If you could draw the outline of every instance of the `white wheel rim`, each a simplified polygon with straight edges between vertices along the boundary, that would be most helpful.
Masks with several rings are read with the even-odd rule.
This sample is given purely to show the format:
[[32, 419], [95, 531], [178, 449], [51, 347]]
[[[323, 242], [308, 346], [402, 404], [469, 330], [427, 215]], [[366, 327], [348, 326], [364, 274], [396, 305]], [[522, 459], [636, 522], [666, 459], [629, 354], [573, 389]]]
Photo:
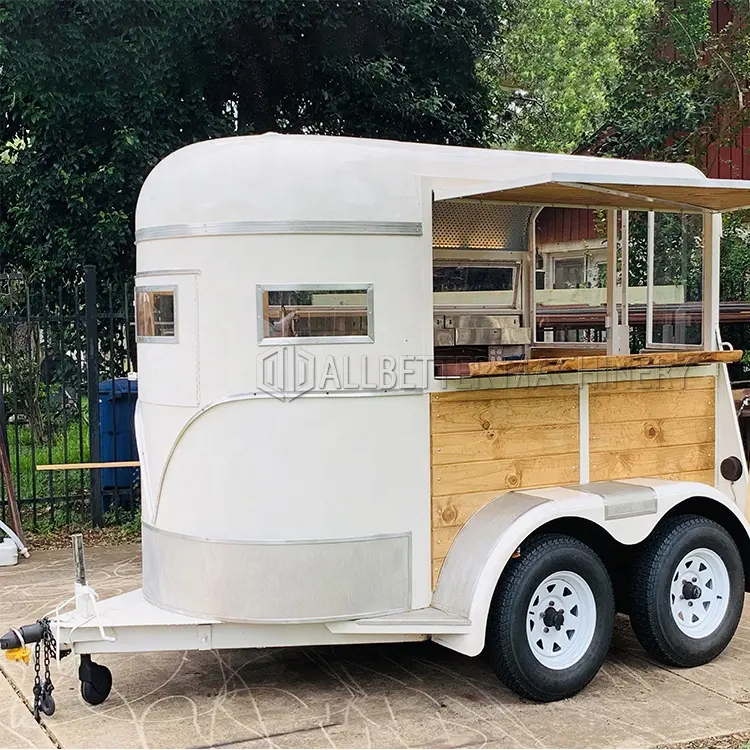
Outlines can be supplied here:
[[557, 670], [566, 669], [577, 663], [587, 651], [593, 638], [597, 618], [595, 597], [587, 582], [578, 574], [568, 571], [561, 571], [546, 577], [537, 588], [530, 599], [526, 621], [527, 640], [533, 655], [545, 667]]
[[730, 586], [727, 568], [721, 557], [715, 551], [705, 548], [700, 548], [692, 551], [683, 558], [673, 572], [670, 587], [670, 599], [672, 616], [679, 629], [688, 636], [696, 639], [703, 638], [713, 633], [723, 620], [728, 607]]

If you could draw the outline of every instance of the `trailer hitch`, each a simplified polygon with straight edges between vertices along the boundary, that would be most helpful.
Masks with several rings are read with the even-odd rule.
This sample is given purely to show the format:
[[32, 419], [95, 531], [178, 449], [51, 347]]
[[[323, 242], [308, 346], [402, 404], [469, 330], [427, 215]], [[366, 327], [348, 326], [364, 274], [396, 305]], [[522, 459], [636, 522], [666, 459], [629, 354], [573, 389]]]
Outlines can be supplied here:
[[19, 628], [12, 628], [0, 637], [0, 650], [9, 651], [15, 649], [22, 648], [27, 644], [31, 644], [36, 643], [42, 640], [44, 630], [40, 620], [35, 623], [22, 626]]

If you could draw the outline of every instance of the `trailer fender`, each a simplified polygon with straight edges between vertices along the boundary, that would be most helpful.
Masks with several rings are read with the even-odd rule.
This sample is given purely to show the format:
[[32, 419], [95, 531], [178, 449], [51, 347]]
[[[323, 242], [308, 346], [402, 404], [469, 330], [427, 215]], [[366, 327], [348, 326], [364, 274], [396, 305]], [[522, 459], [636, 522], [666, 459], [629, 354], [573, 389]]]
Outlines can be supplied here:
[[471, 620], [471, 631], [465, 634], [433, 636], [434, 641], [468, 656], [477, 656], [484, 647], [486, 624], [491, 600], [498, 581], [507, 563], [526, 538], [549, 522], [564, 518], [587, 519], [603, 528], [617, 541], [631, 546], [646, 539], [662, 518], [683, 503], [697, 500], [708, 505], [722, 505], [736, 518], [744, 536], [741, 546], [747, 569], [750, 544], [750, 525], [734, 503], [716, 489], [701, 483], [653, 479], [649, 478], [602, 482], [516, 491], [499, 496], [475, 513], [462, 528], [451, 546], [440, 573], [432, 604], [435, 608]]

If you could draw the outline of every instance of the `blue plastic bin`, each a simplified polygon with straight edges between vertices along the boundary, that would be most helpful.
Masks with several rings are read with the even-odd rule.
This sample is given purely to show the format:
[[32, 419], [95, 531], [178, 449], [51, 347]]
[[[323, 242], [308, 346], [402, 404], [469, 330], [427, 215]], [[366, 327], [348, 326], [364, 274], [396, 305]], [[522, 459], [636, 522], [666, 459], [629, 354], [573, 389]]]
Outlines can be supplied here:
[[[129, 461], [138, 459], [134, 425], [134, 417], [137, 398], [137, 381], [124, 378], [104, 381], [99, 384], [99, 404], [100, 418], [99, 425], [101, 462], [117, 461]], [[101, 469], [102, 506], [104, 511], [108, 510], [112, 496], [112, 490], [116, 488], [130, 493], [138, 471], [136, 468]]]

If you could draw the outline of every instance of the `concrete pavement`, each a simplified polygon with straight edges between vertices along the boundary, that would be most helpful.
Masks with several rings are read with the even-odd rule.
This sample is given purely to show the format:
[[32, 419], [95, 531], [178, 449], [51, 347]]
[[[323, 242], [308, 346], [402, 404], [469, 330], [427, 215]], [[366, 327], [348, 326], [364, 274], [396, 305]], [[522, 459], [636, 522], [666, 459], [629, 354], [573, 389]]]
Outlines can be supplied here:
[[[93, 708], [80, 699], [76, 659], [66, 658], [53, 673], [57, 711], [40, 729], [14, 688], [14, 684], [30, 701], [33, 673], [31, 667], [2, 660], [0, 679], [0, 747], [79, 748], [184, 747], [650, 747], [750, 730], [750, 603], [731, 648], [712, 664], [694, 670], [669, 670], [651, 663], [637, 644], [626, 619], [620, 619], [610, 655], [594, 684], [575, 698], [547, 706], [523, 702], [499, 684], [484, 660], [465, 658], [431, 643], [392, 645], [119, 655], [98, 658], [114, 672], [114, 688], [106, 704]], [[73, 568], [70, 551], [40, 551], [14, 568], [0, 568], [0, 629], [32, 621], [72, 593]], [[140, 552], [137, 546], [86, 549], [90, 582], [105, 598], [140, 586]]]

